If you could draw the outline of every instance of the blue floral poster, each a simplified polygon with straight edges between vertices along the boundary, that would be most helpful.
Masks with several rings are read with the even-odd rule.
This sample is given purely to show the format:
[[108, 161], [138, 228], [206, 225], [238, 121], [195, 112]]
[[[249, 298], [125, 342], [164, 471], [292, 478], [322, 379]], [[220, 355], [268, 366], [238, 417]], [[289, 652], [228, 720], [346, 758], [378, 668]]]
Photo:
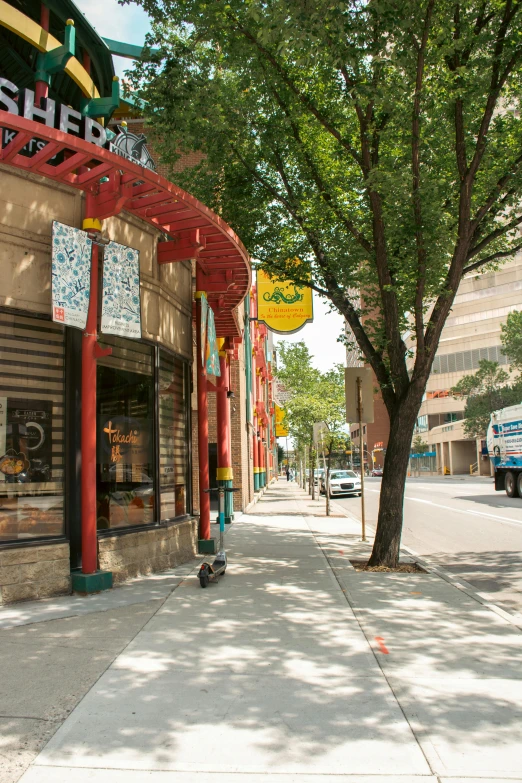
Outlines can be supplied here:
[[139, 251], [111, 241], [104, 249], [102, 304], [101, 331], [106, 334], [110, 334], [137, 339], [141, 338], [140, 276]]
[[214, 316], [212, 308], [208, 305], [207, 322], [207, 353], [206, 370], [207, 374], [215, 376], [220, 376], [220, 366]]
[[52, 228], [52, 317], [53, 321], [81, 329], [86, 326], [89, 303], [92, 243], [85, 231], [53, 221]]

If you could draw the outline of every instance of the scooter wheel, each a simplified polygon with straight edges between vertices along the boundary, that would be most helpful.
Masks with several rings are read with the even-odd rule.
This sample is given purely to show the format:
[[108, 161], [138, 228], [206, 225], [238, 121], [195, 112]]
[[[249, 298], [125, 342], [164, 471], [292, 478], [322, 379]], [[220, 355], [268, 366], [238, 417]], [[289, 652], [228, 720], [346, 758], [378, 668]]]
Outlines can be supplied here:
[[210, 580], [208, 575], [205, 575], [200, 577], [200, 584], [202, 588], [206, 588], [208, 585]]

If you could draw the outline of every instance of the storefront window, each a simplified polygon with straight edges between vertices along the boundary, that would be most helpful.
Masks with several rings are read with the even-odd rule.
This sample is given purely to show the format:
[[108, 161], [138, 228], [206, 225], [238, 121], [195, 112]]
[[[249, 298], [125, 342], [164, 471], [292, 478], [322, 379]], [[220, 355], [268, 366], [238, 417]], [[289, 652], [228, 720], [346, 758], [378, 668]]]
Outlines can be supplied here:
[[160, 507], [162, 520], [170, 519], [185, 514], [187, 510], [187, 479], [189, 462], [187, 428], [188, 397], [187, 388], [187, 365], [166, 352], [160, 349], [159, 370], [159, 445], [160, 449], [159, 460], [161, 502]]
[[0, 542], [5, 541], [64, 535], [63, 501], [64, 445], [64, 335], [63, 328], [49, 321], [0, 312]]
[[134, 340], [105, 336], [100, 342], [103, 347], [112, 347], [112, 355], [98, 360], [97, 381], [97, 524], [98, 530], [149, 524], [155, 522], [154, 457], [154, 393], [153, 348]]

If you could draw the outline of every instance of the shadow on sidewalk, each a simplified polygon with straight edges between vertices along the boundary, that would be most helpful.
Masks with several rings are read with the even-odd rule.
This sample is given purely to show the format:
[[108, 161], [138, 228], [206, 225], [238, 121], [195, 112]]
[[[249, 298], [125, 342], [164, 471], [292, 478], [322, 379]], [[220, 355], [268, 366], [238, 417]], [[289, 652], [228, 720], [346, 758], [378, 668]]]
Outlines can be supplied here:
[[[490, 769], [483, 754], [500, 755], [519, 745], [522, 686], [519, 658], [521, 635], [436, 576], [411, 574], [354, 574], [345, 561], [358, 537], [339, 534], [340, 520], [332, 533], [310, 516], [305, 523], [292, 514], [277, 518], [255, 512], [284, 499], [286, 490], [276, 485], [226, 536], [230, 567], [222, 581], [202, 591], [194, 578], [183, 583], [91, 691], [44, 752], [45, 764], [144, 769], [213, 769], [217, 758], [222, 772], [328, 772], [360, 774], [429, 774], [429, 770], [377, 662], [400, 679], [400, 699], [417, 706], [430, 739], [440, 737], [458, 755], [465, 746], [469, 753], [468, 769]], [[371, 643], [377, 633], [385, 638], [390, 650], [388, 657], [370, 649], [342, 592], [350, 596]], [[340, 588], [315, 538], [330, 555]], [[505, 760], [497, 769], [516, 773], [518, 766]]]

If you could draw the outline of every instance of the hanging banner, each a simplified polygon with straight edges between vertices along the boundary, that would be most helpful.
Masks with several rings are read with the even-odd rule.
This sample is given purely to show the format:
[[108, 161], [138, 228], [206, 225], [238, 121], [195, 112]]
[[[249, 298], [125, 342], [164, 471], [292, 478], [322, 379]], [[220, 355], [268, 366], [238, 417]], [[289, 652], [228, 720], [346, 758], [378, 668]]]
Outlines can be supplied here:
[[206, 296], [202, 293], [200, 297], [201, 305], [201, 319], [200, 332], [201, 354], [201, 362], [202, 366], [205, 364], [207, 352], [206, 339], [207, 341], [207, 327], [208, 303]]
[[85, 231], [53, 221], [52, 226], [52, 320], [65, 325], [82, 329], [86, 327], [89, 303], [92, 243]]
[[207, 374], [215, 376], [220, 376], [220, 370], [219, 353], [217, 343], [214, 315], [212, 308], [209, 305], [207, 315], [207, 342], [206, 365], [206, 370]]
[[104, 249], [101, 331], [106, 334], [111, 334], [129, 338], [141, 339], [140, 275], [139, 251], [111, 241]]
[[257, 316], [259, 321], [265, 323], [268, 328], [277, 333], [286, 334], [297, 332], [308, 323], [313, 321], [313, 293], [311, 289], [303, 286], [299, 286], [289, 281], [276, 279], [271, 280], [265, 272], [257, 270]]
[[288, 436], [289, 432], [288, 428], [285, 422], [285, 412], [283, 408], [276, 404], [275, 409], [276, 437], [284, 437]]

